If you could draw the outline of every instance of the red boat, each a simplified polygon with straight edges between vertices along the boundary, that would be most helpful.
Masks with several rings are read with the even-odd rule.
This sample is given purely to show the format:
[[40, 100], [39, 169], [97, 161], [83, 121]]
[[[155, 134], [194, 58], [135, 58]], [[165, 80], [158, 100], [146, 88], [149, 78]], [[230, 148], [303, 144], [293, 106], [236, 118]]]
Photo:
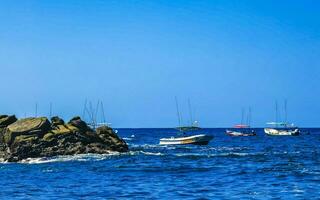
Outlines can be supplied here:
[[[250, 128], [250, 125], [243, 124], [245, 112], [246, 111], [242, 110], [242, 115], [241, 124], [236, 125], [230, 130], [226, 130], [226, 134], [230, 136], [256, 136], [255, 130]], [[249, 110], [247, 118], [247, 124], [250, 124], [251, 118], [251, 108], [249, 108]]]

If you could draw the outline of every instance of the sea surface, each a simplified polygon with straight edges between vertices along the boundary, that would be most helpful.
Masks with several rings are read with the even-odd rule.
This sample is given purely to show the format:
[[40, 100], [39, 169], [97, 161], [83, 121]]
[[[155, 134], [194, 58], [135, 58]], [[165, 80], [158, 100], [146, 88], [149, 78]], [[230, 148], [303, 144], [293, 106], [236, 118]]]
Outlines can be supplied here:
[[27, 159], [20, 163], [0, 163], [0, 199], [7, 199], [320, 199], [320, 129], [305, 129], [302, 135], [294, 137], [272, 137], [264, 135], [263, 130], [258, 128], [258, 135], [254, 137], [231, 137], [224, 134], [224, 129], [203, 129], [202, 133], [211, 134], [215, 137], [208, 146], [158, 146], [159, 139], [163, 137], [169, 137], [177, 133], [172, 129], [118, 129], [118, 134], [126, 140], [130, 147], [130, 152], [122, 154], [98, 155], [91, 154], [50, 158]]

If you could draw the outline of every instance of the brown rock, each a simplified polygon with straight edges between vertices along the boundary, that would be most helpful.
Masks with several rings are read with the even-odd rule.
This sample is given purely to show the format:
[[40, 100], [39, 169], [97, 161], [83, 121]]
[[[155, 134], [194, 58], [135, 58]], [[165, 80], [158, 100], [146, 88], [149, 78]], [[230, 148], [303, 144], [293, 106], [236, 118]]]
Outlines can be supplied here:
[[47, 118], [45, 117], [40, 117], [38, 118], [29, 118], [21, 119], [12, 124], [8, 126], [6, 131], [4, 135], [4, 142], [10, 145], [14, 139], [16, 137], [22, 135], [31, 135], [35, 134], [41, 137], [49, 130], [51, 125]]
[[13, 123], [17, 121], [17, 117], [16, 119], [15, 115], [7, 116], [9, 115], [0, 115], [0, 128], [6, 127]]
[[78, 131], [84, 132], [90, 129], [86, 123], [87, 122], [85, 122], [78, 116], [74, 117], [67, 123], [73, 126], [78, 128], [80, 130]]
[[55, 116], [51, 118], [52, 127], [55, 127], [59, 125], [64, 125], [65, 124], [64, 120], [58, 117], [59, 116]]
[[110, 146], [110, 150], [122, 152], [128, 151], [128, 147], [125, 141], [118, 136], [113, 130], [113, 129], [107, 126], [102, 126], [96, 129], [97, 134], [105, 144]]

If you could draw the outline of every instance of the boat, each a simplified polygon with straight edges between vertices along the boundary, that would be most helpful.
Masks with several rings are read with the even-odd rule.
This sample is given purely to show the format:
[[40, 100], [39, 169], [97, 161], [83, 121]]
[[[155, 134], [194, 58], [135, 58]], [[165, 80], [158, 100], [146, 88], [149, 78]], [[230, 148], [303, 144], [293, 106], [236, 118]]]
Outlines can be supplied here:
[[256, 132], [247, 125], [238, 125], [234, 126], [234, 128], [236, 130], [228, 130], [227, 128], [226, 133], [226, 134], [230, 136], [256, 136]]
[[251, 128], [249, 124], [250, 124], [251, 118], [251, 108], [249, 108], [249, 111], [247, 117], [247, 124], [249, 125], [243, 124], [245, 112], [243, 108], [242, 111], [242, 113], [241, 124], [235, 125], [232, 129], [228, 129], [226, 130], [226, 134], [230, 136], [236, 136], [234, 137], [242, 136], [246, 137], [247, 136], [256, 136], [255, 130]]
[[176, 129], [182, 132], [192, 131], [196, 131], [202, 129], [198, 126], [198, 122], [196, 121], [190, 126], [182, 126], [176, 127]]
[[281, 122], [271, 122], [266, 124], [276, 127], [271, 128], [265, 128], [264, 131], [267, 135], [272, 136], [296, 136], [300, 134], [300, 131], [298, 127], [294, 126], [294, 124], [290, 124]]
[[183, 137], [178, 137], [164, 138], [160, 139], [160, 145], [186, 145], [190, 144], [195, 145], [208, 145], [208, 144], [213, 138], [214, 137], [209, 135], [203, 134], [198, 134], [200, 135], [195, 135]]
[[[168, 138], [161, 138], [159, 144], [162, 145], [208, 145], [209, 143], [213, 138], [213, 136], [205, 134], [195, 134], [195, 130], [196, 131], [202, 130], [200, 129], [198, 121], [193, 121], [190, 126], [181, 126], [182, 119], [181, 118], [178, 106], [177, 97], [176, 100], [176, 105], [178, 118], [179, 122], [179, 126], [175, 129], [179, 131], [179, 133], [177, 137], [172, 136]], [[190, 101], [189, 102], [190, 118], [192, 122], [192, 115]]]
[[264, 131], [267, 135], [272, 136], [296, 136], [300, 135], [300, 131], [299, 128], [292, 123], [288, 123], [287, 120], [287, 101], [285, 101], [284, 106], [285, 118], [285, 122], [278, 122], [279, 116], [278, 110], [278, 106], [277, 101], [275, 106], [276, 108], [276, 122], [270, 122], [266, 124], [270, 127], [264, 129]]

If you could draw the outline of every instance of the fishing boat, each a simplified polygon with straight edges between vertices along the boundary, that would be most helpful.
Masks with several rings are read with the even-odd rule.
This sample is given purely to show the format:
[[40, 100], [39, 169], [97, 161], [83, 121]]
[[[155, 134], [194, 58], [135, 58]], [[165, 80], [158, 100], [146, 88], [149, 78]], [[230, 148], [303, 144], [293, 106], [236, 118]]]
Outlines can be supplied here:
[[186, 145], [190, 144], [195, 145], [208, 145], [208, 144], [213, 138], [214, 137], [209, 135], [203, 134], [198, 134], [200, 135], [195, 135], [183, 137], [178, 137], [164, 138], [160, 139], [160, 145]]
[[256, 134], [254, 130], [249, 127], [251, 126], [245, 125], [235, 125], [234, 128], [234, 130], [226, 130], [226, 134], [230, 136], [256, 136]]
[[[159, 144], [162, 145], [208, 145], [208, 144], [213, 138], [213, 136], [205, 134], [195, 134], [195, 130], [196, 131], [202, 130], [200, 129], [198, 121], [193, 121], [190, 126], [182, 126], [180, 125], [182, 121], [179, 110], [177, 99], [176, 100], [176, 105], [178, 118], [179, 122], [179, 126], [176, 128], [179, 132], [178, 136], [176, 137], [173, 136], [168, 138], [161, 138]], [[191, 105], [189, 100], [190, 120], [191, 118], [191, 122], [193, 117], [192, 118]]]
[[270, 125], [274, 127], [269, 128], [265, 128], [264, 130], [267, 135], [272, 136], [296, 136], [300, 134], [300, 131], [298, 127], [294, 126], [294, 124], [290, 124], [282, 122], [271, 122], [266, 124]]
[[249, 111], [247, 117], [247, 124], [249, 125], [243, 124], [245, 114], [245, 110], [243, 108], [242, 111], [241, 124], [235, 125], [232, 129], [228, 129], [226, 130], [226, 134], [230, 136], [249, 136], [256, 136], [255, 130], [250, 127], [251, 117], [251, 108], [249, 108]]
[[288, 123], [287, 120], [287, 102], [285, 99], [284, 106], [285, 118], [285, 122], [278, 122], [279, 116], [278, 110], [278, 106], [277, 101], [275, 106], [276, 108], [276, 122], [270, 122], [266, 124], [270, 127], [264, 129], [264, 131], [267, 135], [272, 136], [296, 136], [300, 134], [300, 132], [299, 128], [292, 123]]

